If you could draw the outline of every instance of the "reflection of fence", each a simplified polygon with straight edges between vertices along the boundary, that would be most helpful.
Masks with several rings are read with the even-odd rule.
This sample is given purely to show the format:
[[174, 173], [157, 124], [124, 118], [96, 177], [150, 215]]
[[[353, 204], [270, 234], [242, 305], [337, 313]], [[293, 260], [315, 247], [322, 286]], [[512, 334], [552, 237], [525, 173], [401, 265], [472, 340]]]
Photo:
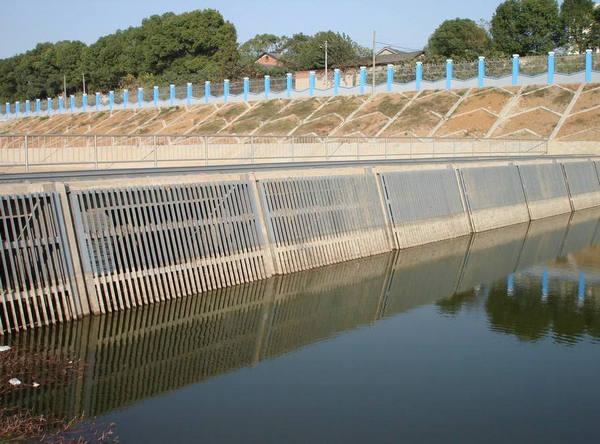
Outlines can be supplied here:
[[262, 100], [272, 98], [287, 98], [345, 94], [363, 94], [373, 92], [492, 86], [506, 86], [524, 84], [557, 83], [570, 83], [600, 81], [600, 67], [598, 57], [594, 57], [589, 49], [585, 54], [557, 56], [552, 52], [545, 56], [517, 57], [487, 61], [483, 58], [472, 62], [455, 62], [448, 60], [446, 64], [421, 64], [380, 67], [375, 69], [364, 67], [349, 70], [343, 73], [337, 69], [333, 71], [333, 78], [325, 83], [317, 80], [317, 73], [311, 70], [307, 80], [304, 74], [295, 76], [290, 73], [284, 77], [275, 78], [267, 75], [264, 79], [246, 79], [239, 81], [207, 82], [202, 85], [189, 83], [184, 86], [153, 87], [94, 94], [31, 100], [0, 105], [0, 119], [40, 114], [110, 110], [136, 107], [169, 106], [187, 104]]
[[322, 161], [396, 159], [513, 155], [534, 155], [547, 154], [548, 144], [547, 140], [389, 137], [235, 136], [163, 135], [124, 136], [114, 135], [0, 135], [0, 168], [12, 171], [31, 171], [37, 169], [89, 169], [131, 167], [158, 167], [182, 165], [212, 165]]

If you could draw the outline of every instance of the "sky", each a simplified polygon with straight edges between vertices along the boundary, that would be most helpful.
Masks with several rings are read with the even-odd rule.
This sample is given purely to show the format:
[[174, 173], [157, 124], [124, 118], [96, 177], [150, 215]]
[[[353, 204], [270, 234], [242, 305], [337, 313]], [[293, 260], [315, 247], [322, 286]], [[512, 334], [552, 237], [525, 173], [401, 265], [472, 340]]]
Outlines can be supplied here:
[[271, 33], [279, 35], [289, 35], [301, 32], [309, 34], [324, 30], [330, 30], [347, 33], [362, 46], [371, 47], [373, 29], [377, 34], [377, 41], [402, 47], [420, 49], [426, 44], [428, 36], [443, 20], [457, 17], [489, 20], [500, 0], [421, 1], [415, 0], [235, 0], [208, 1], [187, 0], [0, 0], [0, 58], [9, 57], [33, 48], [38, 42], [54, 42], [62, 40], [80, 40], [88, 44], [92, 43], [102, 36], [127, 27], [139, 25], [144, 17], [171, 11], [177, 13], [198, 9], [211, 8], [219, 10], [225, 18], [236, 26], [239, 42], [244, 41], [259, 33]]

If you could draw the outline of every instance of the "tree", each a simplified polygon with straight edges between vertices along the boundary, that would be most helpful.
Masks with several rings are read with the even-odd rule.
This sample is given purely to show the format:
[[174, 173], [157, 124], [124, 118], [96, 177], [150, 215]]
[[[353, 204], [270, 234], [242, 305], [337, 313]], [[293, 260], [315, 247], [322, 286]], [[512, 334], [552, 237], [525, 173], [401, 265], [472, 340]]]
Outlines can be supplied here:
[[594, 12], [594, 22], [592, 28], [592, 35], [590, 43], [590, 49], [596, 49], [600, 48], [600, 7], [595, 7]]
[[456, 18], [456, 19], [444, 21], [435, 31], [430, 37], [428, 43], [426, 50], [427, 55], [432, 57], [441, 56], [458, 60], [473, 60], [482, 55], [486, 55], [490, 48], [491, 40], [486, 31], [472, 20]]
[[558, 4], [556, 0], [508, 0], [497, 7], [491, 22], [491, 31], [494, 47], [504, 54], [536, 55], [543, 54], [554, 49], [560, 44], [561, 36]]
[[284, 47], [287, 41], [287, 37], [283, 36], [279, 36], [272, 34], [257, 34], [257, 35], [245, 42], [239, 47], [240, 59], [242, 64], [254, 63], [259, 56], [263, 53], [273, 53], [280, 52]]
[[564, 0], [561, 6], [560, 13], [561, 24], [563, 35], [563, 44], [567, 45], [569, 50], [582, 53], [593, 44], [593, 30], [595, 18], [594, 14], [595, 4], [593, 0]]

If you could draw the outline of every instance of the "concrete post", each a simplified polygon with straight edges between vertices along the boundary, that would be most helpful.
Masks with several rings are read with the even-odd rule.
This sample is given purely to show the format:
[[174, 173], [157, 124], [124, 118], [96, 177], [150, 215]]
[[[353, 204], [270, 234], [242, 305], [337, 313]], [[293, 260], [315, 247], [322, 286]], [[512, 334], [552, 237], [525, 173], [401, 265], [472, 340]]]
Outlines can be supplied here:
[[545, 267], [542, 274], [542, 296], [544, 300], [548, 298], [549, 292], [549, 273], [548, 271]]
[[227, 103], [229, 95], [230, 83], [231, 82], [227, 79], [224, 80], [223, 91], [223, 95], [224, 103]]
[[96, 111], [99, 111], [101, 103], [101, 94], [98, 92], [96, 92], [95, 95], [95, 107]]
[[112, 113], [114, 106], [114, 91], [109, 91], [109, 109]]
[[59, 96], [58, 101], [58, 110], [61, 114], [63, 111], [64, 105], [64, 101], [63, 96]]
[[392, 91], [393, 80], [394, 76], [394, 67], [392, 64], [388, 64], [387, 67], [387, 91], [390, 92]]
[[359, 83], [359, 94], [363, 95], [365, 92], [367, 70], [365, 66], [361, 66], [360, 68]]
[[309, 71], [309, 96], [314, 96], [316, 79], [316, 75], [315, 71]]
[[74, 95], [70, 95], [70, 111], [72, 114], [75, 110], [75, 97]]
[[36, 98], [35, 103], [35, 110], [36, 114], [39, 114], [41, 111], [41, 100], [38, 98]]
[[144, 96], [143, 89], [142, 87], [138, 87], [137, 94], [137, 102], [138, 108], [141, 108], [143, 105]]
[[21, 102], [17, 101], [15, 103], [15, 116], [18, 117], [19, 117], [20, 109], [20, 103]]
[[422, 63], [423, 62], [419, 61], [417, 62], [416, 63], [416, 82], [415, 87], [416, 91], [420, 91], [421, 89], [422, 78], [423, 76]]
[[264, 78], [264, 90], [265, 98], [268, 99], [270, 95], [270, 77], [269, 75], [265, 75]]
[[337, 67], [335, 70], [334, 68], [334, 88], [333, 92], [334, 96], [337, 96], [339, 94], [340, 80], [340, 71]]
[[175, 101], [175, 86], [174, 84], [170, 84], [169, 89], [169, 97], [170, 105], [173, 106]]
[[204, 96], [205, 100], [205, 103], [208, 103], [210, 98], [211, 92], [210, 81], [205, 81], [205, 92]]
[[123, 109], [126, 109], [129, 99], [129, 94], [127, 89], [124, 89], [122, 94], [123, 102]]
[[551, 51], [551, 52], [548, 53], [548, 65], [547, 82], [548, 84], [552, 84], [554, 83], [555, 63], [555, 53]]
[[51, 97], [47, 98], [47, 113], [50, 114], [51, 114], [53, 106], [53, 101]]
[[485, 57], [483, 56], [479, 56], [478, 65], [478, 86], [479, 88], [483, 88], [485, 83]]
[[248, 101], [249, 91], [249, 79], [248, 77], [244, 77], [243, 80], [243, 99], [246, 103]]
[[26, 100], [25, 103], [25, 115], [28, 116], [29, 116], [31, 110], [30, 107], [30, 100]]
[[452, 88], [453, 72], [453, 60], [451, 59], [447, 59], [446, 64], [446, 89], [449, 90]]
[[589, 83], [592, 82], [592, 65], [593, 67], [592, 60], [592, 52], [591, 48], [586, 50], [585, 59], [585, 81]]
[[518, 85], [520, 66], [520, 56], [517, 54], [513, 54], [512, 67], [512, 85]]
[[158, 107], [159, 97], [159, 87], [155, 85], [153, 88], [153, 102], [155, 107]]
[[186, 101], [188, 106], [192, 105], [193, 93], [192, 83], [188, 81], [187, 86]]
[[87, 94], [84, 93], [82, 96], [82, 108], [83, 112], [87, 112], [88, 98]]
[[515, 278], [514, 274], [510, 274], [507, 279], [507, 293], [510, 295], [514, 294]]
[[286, 76], [286, 96], [289, 98], [291, 98], [293, 86], [293, 74], [291, 73], [287, 73]]
[[582, 272], [579, 273], [578, 286], [578, 299], [582, 302], [585, 298], [586, 281], [585, 274]]

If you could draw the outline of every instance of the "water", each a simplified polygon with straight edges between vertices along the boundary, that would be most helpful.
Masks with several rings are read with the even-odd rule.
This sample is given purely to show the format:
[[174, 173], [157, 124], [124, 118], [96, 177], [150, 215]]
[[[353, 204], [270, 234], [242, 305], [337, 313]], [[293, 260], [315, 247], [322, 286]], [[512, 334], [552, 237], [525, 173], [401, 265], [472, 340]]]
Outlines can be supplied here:
[[83, 412], [103, 423], [114, 422], [121, 442], [273, 442], [590, 442], [598, 440], [597, 423], [600, 407], [600, 212], [592, 211], [532, 223], [264, 281], [204, 295], [24, 333], [9, 338], [15, 347], [80, 358], [87, 363], [83, 377], [65, 384], [24, 391], [2, 402], [30, 406], [40, 412], [74, 416]]

